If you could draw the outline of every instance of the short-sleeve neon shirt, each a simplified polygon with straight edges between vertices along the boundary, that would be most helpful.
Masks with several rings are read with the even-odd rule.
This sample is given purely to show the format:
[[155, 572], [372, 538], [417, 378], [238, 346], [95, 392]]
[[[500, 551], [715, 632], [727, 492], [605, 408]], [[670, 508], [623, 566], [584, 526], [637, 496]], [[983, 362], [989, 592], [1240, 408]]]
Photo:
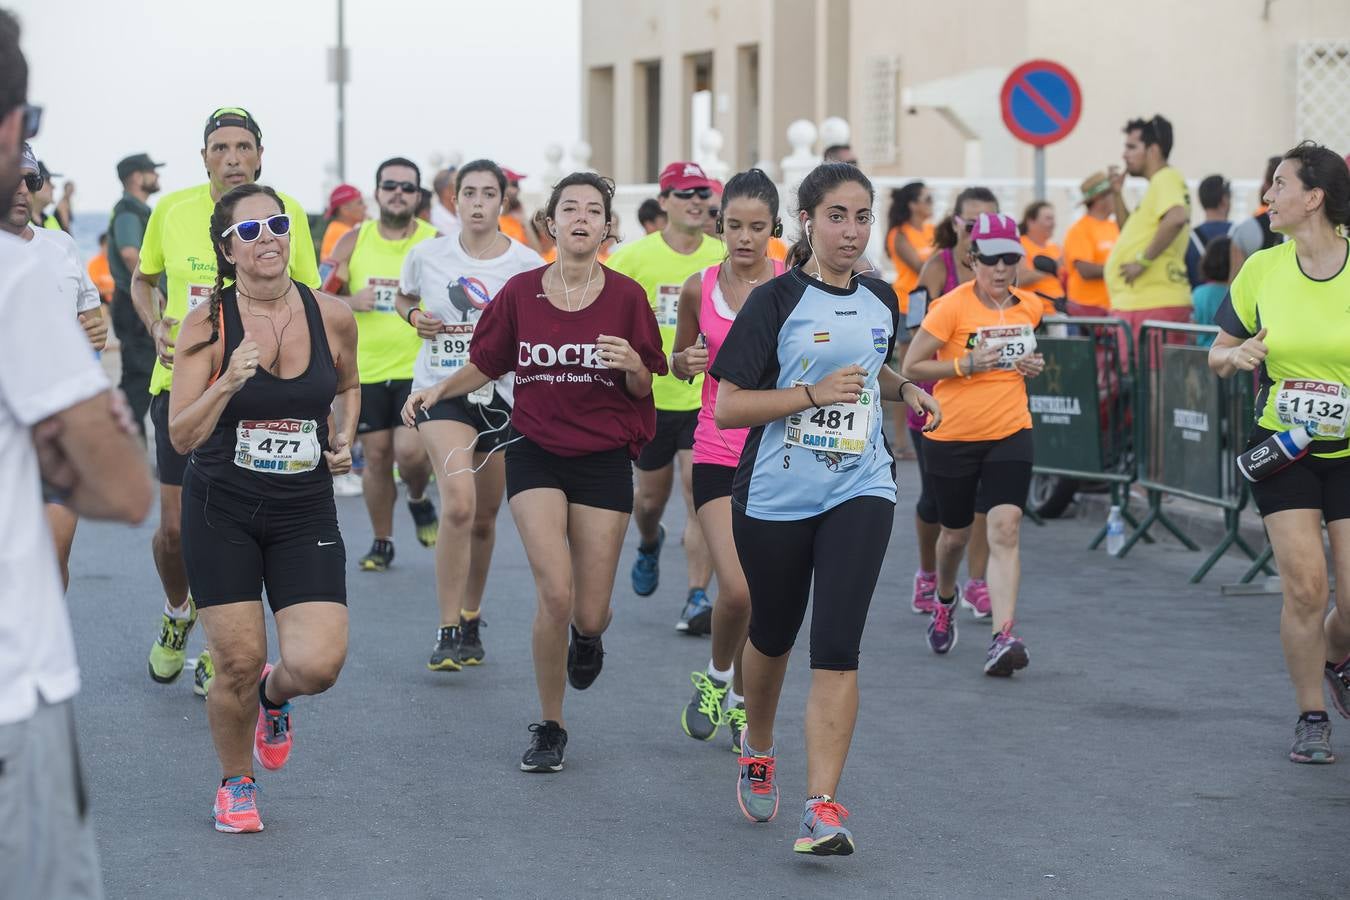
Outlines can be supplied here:
[[[619, 246], [607, 262], [608, 267], [637, 281], [646, 292], [661, 331], [663, 351], [668, 357], [672, 350], [677, 321], [679, 296], [684, 283], [688, 277], [724, 260], [726, 256], [725, 244], [706, 234], [698, 248], [692, 254], [682, 254], [674, 251], [659, 231], [647, 235], [631, 244]], [[702, 374], [687, 382], [670, 374], [653, 378], [653, 395], [657, 411], [690, 411], [701, 407]]]
[[1190, 286], [1185, 263], [1185, 253], [1189, 240], [1189, 227], [1183, 227], [1172, 241], [1130, 285], [1126, 283], [1120, 270], [1123, 265], [1136, 261], [1154, 239], [1161, 219], [1174, 206], [1190, 209], [1189, 191], [1180, 172], [1173, 167], [1164, 167], [1155, 173], [1139, 206], [1130, 214], [1106, 263], [1105, 275], [1112, 308], [1128, 311], [1190, 306]]
[[[1214, 320], [1225, 333], [1245, 340], [1265, 328], [1268, 354], [1260, 371], [1260, 391], [1256, 402], [1257, 426], [1274, 431], [1285, 431], [1291, 426], [1281, 421], [1275, 406], [1283, 381], [1310, 381], [1350, 386], [1350, 260], [1334, 277], [1318, 281], [1304, 274], [1297, 260], [1295, 242], [1290, 240], [1247, 257]], [[1329, 458], [1350, 457], [1350, 449], [1318, 454], [1316, 440], [1312, 446], [1312, 454]]]
[[412, 379], [415, 362], [423, 343], [416, 330], [398, 314], [395, 304], [405, 260], [414, 247], [436, 236], [437, 231], [430, 223], [414, 218], [415, 227], [411, 235], [400, 240], [387, 240], [379, 232], [378, 222], [366, 222], [357, 229], [356, 240], [349, 262], [349, 289], [354, 295], [369, 286], [375, 290], [375, 307], [371, 310], [354, 312], [358, 333], [357, 361], [360, 383], [368, 384]]
[[[215, 207], [208, 183], [171, 193], [155, 207], [150, 217], [140, 251], [138, 270], [147, 275], [163, 275], [160, 284], [168, 301], [163, 316], [182, 321], [191, 309], [209, 298], [217, 274], [216, 259], [210, 236], [210, 219]], [[319, 278], [307, 216], [302, 206], [291, 197], [281, 193], [281, 199], [291, 219], [289, 272], [292, 278], [312, 288], [319, 288]], [[153, 395], [171, 389], [173, 374], [156, 359], [149, 392]], [[179, 326], [173, 326], [170, 337], [176, 341]]]

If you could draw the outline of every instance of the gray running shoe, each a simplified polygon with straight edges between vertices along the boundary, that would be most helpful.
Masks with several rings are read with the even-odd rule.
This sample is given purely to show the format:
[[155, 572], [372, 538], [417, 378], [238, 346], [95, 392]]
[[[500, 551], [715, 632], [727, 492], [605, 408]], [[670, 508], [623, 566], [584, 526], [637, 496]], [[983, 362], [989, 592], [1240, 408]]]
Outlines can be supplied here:
[[795, 852], [816, 855], [850, 855], [856, 850], [851, 833], [842, 823], [850, 813], [840, 804], [828, 797], [809, 799], [806, 804], [800, 831], [793, 848]]
[[765, 823], [773, 820], [778, 807], [779, 791], [774, 779], [775, 757], [766, 755], [741, 755], [738, 761], [740, 766], [738, 780], [738, 802], [744, 815], [753, 822]]
[[725, 709], [723, 714], [724, 720], [729, 726], [731, 737], [731, 750], [739, 755], [742, 751], [742, 737], [746, 724], [746, 715], [744, 702], [739, 702], [732, 707]]
[[1350, 657], [1336, 665], [1327, 662], [1324, 672], [1325, 679], [1329, 687], [1332, 701], [1340, 715], [1345, 718], [1350, 718]]
[[1290, 760], [1297, 763], [1320, 764], [1335, 763], [1335, 756], [1332, 750], [1330, 740], [1331, 726], [1328, 720], [1314, 721], [1300, 718], [1296, 725], [1295, 741], [1290, 752]]
[[729, 684], [713, 678], [705, 672], [695, 672], [690, 675], [695, 688], [694, 694], [682, 713], [681, 720], [683, 729], [688, 736], [703, 741], [711, 740], [716, 734], [724, 719], [722, 707], [729, 688]]

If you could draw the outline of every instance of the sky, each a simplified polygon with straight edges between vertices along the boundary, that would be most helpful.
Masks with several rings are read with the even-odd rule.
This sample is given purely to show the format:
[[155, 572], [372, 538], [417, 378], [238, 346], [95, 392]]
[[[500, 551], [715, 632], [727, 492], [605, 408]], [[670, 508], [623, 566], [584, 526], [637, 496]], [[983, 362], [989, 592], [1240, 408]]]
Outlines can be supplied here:
[[[22, 20], [22, 46], [30, 68], [29, 99], [45, 108], [42, 131], [32, 145], [51, 170], [75, 181], [74, 211], [108, 211], [121, 193], [114, 166], [121, 157], [144, 151], [167, 166], [160, 170], [164, 192], [204, 182], [200, 152], [204, 120], [218, 106], [241, 106], [253, 113], [263, 130], [263, 182], [289, 193], [315, 212], [325, 205], [336, 162], [336, 87], [328, 81], [327, 49], [336, 44], [336, 0], [275, 0], [263, 3], [226, 4], [187, 0], [0, 0]], [[423, 184], [429, 187], [436, 157], [488, 158], [527, 174], [541, 172], [548, 143], [569, 148], [577, 141], [580, 103], [580, 0], [513, 0], [508, 4], [461, 0], [346, 0], [346, 34], [351, 71], [347, 92], [347, 179], [370, 194], [376, 165], [386, 157], [407, 156], [423, 166]]]

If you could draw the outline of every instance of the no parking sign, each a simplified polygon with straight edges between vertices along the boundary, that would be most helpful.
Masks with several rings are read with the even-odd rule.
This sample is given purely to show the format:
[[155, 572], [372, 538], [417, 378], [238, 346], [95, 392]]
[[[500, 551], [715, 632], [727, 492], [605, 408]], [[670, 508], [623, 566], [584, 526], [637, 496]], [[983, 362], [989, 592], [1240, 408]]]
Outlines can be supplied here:
[[1001, 110], [1004, 123], [1016, 138], [1035, 147], [1036, 197], [1042, 200], [1045, 195], [1044, 147], [1065, 138], [1075, 127], [1082, 111], [1082, 96], [1077, 80], [1064, 66], [1048, 60], [1032, 60], [1016, 67], [1004, 82], [1001, 93]]

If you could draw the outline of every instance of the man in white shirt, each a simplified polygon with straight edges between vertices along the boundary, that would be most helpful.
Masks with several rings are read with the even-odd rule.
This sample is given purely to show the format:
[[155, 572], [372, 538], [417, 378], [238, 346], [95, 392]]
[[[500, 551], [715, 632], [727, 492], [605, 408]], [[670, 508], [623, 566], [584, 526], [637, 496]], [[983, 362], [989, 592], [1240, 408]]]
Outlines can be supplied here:
[[434, 198], [431, 209], [431, 222], [442, 235], [452, 235], [460, 229], [460, 222], [455, 205], [455, 185], [457, 168], [452, 167], [436, 173], [433, 179], [433, 188]]
[[[145, 459], [134, 439], [124, 399], [118, 404], [75, 319], [61, 302], [60, 289], [27, 244], [10, 234], [0, 234], [0, 389], [0, 539], [0, 882], [7, 897], [101, 898], [101, 880], [75, 738], [72, 699], [79, 689], [79, 673], [53, 545], [43, 519], [41, 477], [80, 515], [138, 523], [148, 514], [153, 497]], [[26, 103], [27, 67], [18, 46], [19, 25], [0, 9], [0, 219], [6, 216], [19, 179], [20, 144], [35, 133], [41, 112]]]
[[[94, 351], [102, 351], [107, 343], [108, 324], [103, 314], [101, 299], [80, 259], [74, 240], [64, 231], [34, 227], [30, 221], [34, 195], [42, 186], [42, 170], [30, 147], [25, 143], [22, 149], [19, 183], [13, 195], [9, 211], [0, 221], [0, 232], [12, 234], [28, 244], [29, 252], [37, 256], [43, 269], [56, 277], [61, 296], [61, 306], [74, 311]], [[69, 561], [79, 517], [57, 498], [44, 494], [46, 518], [55, 544], [64, 587], [69, 585]]]

